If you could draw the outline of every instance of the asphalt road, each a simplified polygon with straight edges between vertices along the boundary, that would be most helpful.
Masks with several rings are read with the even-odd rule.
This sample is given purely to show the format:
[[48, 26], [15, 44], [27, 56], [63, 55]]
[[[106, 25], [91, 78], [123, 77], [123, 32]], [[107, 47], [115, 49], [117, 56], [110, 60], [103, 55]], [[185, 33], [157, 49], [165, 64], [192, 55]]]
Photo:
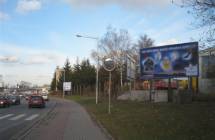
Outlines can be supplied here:
[[109, 138], [103, 129], [96, 123], [92, 120], [90, 116], [84, 108], [76, 102], [57, 98], [52, 98], [50, 101], [46, 102], [46, 108], [33, 108], [29, 109], [27, 103], [23, 98], [21, 105], [15, 105], [8, 108], [0, 108], [0, 140], [97, 140], [95, 139], [102, 140], [109, 140]]
[[24, 99], [21, 100], [21, 105], [15, 105], [11, 106], [8, 108], [0, 108], [0, 139], [3, 140], [9, 140], [16, 139], [31, 127], [35, 123], [38, 121], [48, 113], [51, 109], [55, 107], [56, 102], [55, 100], [51, 100], [47, 102], [46, 103], [46, 108], [33, 108], [29, 109], [28, 106], [27, 102]]

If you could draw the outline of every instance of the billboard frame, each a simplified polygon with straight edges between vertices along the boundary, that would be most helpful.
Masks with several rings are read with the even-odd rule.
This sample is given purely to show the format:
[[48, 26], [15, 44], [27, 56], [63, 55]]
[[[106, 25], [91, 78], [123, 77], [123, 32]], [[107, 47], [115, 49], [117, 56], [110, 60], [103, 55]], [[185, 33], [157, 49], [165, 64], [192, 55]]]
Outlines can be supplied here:
[[[199, 49], [198, 42], [186, 42], [188, 43], [183, 43], [175, 44], [165, 45], [153, 47], [145, 48], [140, 49], [139, 55], [140, 59], [140, 63], [139, 61], [140, 67], [140, 79], [144, 80], [157, 79], [164, 79], [171, 78], [186, 77], [199, 77]], [[160, 77], [156, 76], [155, 76], [154, 72], [152, 75], [142, 75], [142, 68], [143, 68], [141, 63], [142, 63], [141, 59], [142, 51], [145, 50], [151, 50], [155, 49], [168, 48], [180, 46], [185, 46], [187, 45], [192, 45], [196, 47], [197, 48], [197, 52], [196, 57], [198, 58], [196, 63], [197, 67], [197, 75], [192, 75], [188, 76], [184, 75], [183, 76], [179, 75], [170, 75], [158, 76]]]

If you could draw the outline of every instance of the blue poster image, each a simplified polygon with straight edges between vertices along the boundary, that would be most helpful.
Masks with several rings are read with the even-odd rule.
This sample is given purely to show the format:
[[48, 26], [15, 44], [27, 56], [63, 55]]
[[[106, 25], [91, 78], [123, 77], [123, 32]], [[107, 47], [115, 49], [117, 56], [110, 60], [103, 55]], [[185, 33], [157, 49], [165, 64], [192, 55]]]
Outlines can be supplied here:
[[198, 76], [198, 43], [196, 42], [190, 42], [192, 43], [177, 44], [165, 46], [146, 48], [140, 50], [140, 57], [141, 77], [142, 79], [159, 78], [179, 77], [194, 76]]

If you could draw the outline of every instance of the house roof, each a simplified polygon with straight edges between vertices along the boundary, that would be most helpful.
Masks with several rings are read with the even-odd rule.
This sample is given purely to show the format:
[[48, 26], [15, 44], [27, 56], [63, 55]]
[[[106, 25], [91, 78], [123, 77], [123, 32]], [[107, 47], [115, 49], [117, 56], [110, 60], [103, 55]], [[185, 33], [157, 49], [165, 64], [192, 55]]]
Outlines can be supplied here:
[[199, 51], [199, 55], [202, 56], [215, 55], [215, 46], [213, 47], [212, 47], [202, 50]]

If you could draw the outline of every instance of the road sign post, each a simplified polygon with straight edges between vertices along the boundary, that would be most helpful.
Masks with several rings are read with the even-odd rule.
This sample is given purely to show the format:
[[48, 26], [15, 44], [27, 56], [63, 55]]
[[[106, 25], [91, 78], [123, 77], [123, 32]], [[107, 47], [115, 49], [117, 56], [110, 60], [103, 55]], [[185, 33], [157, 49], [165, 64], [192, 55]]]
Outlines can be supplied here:
[[109, 87], [108, 92], [109, 96], [108, 107], [108, 113], [111, 114], [111, 75], [112, 77], [111, 73], [115, 68], [115, 64], [112, 58], [106, 58], [108, 59], [104, 59], [103, 64], [104, 69], [109, 72]]

